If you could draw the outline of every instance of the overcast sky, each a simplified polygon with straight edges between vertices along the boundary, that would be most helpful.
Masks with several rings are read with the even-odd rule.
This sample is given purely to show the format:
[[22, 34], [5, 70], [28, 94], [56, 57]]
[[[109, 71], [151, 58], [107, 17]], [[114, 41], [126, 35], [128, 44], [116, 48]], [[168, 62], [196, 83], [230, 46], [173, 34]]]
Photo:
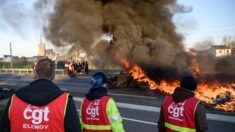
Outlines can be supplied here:
[[[183, 14], [178, 14], [174, 16], [174, 21], [177, 27], [177, 31], [183, 34], [184, 38], [184, 43], [186, 47], [193, 47], [195, 43], [200, 41], [207, 40], [211, 40], [215, 42], [215, 44], [220, 44], [222, 40], [223, 36], [227, 35], [235, 37], [235, 0], [178, 0], [178, 4], [179, 3], [188, 7], [192, 7], [192, 12]], [[32, 56], [37, 55], [38, 51], [38, 46], [40, 34], [43, 24], [46, 19], [42, 11], [35, 9], [33, 5], [37, 0], [0, 0], [0, 57], [6, 54], [9, 54], [9, 43], [11, 42], [13, 46], [13, 55], [24, 56]], [[49, 48], [54, 48], [50, 43], [46, 41], [46, 47]]]

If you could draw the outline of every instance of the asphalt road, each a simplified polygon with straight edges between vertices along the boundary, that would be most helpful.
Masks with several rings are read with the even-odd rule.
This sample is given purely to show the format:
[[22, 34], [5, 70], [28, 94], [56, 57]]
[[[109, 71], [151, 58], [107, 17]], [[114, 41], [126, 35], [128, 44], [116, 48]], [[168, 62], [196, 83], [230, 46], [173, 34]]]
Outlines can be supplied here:
[[[133, 106], [130, 104], [126, 104], [127, 107], [121, 106], [123, 105], [118, 105], [119, 110], [124, 120], [123, 121], [124, 126], [127, 132], [157, 132], [157, 121], [159, 116], [159, 112], [157, 111], [151, 110], [149, 106], [147, 106], [148, 104], [143, 105], [143, 104], [139, 107], [134, 108], [136, 107], [130, 108]], [[69, 91], [85, 93], [89, 90], [89, 78], [85, 77], [80, 78], [72, 79], [65, 77], [60, 77], [62, 76], [56, 78], [54, 82], [59, 85], [62, 89]], [[209, 115], [211, 116], [206, 118], [208, 118], [209, 131], [212, 132], [234, 132], [235, 128], [235, 117], [229, 116], [222, 116], [218, 115], [218, 118], [213, 118], [213, 116], [217, 117], [217, 115]], [[158, 98], [151, 94], [152, 93], [147, 93], [141, 94], [141, 92], [134, 90], [128, 90], [125, 89], [121, 90], [109, 90], [109, 92], [115, 96], [118, 96], [122, 98], [127, 97], [130, 99], [143, 100], [142, 103], [149, 100], [153, 100]], [[0, 84], [7, 84], [23, 86], [28, 84], [33, 80], [31, 76], [23, 76], [4, 74], [0, 74]], [[80, 103], [81, 102], [76, 100], [76, 104], [78, 111], [79, 109]], [[118, 102], [122, 102], [122, 100], [115, 100]], [[124, 103], [129, 103], [125, 99]], [[154, 109], [158, 107], [153, 107]]]

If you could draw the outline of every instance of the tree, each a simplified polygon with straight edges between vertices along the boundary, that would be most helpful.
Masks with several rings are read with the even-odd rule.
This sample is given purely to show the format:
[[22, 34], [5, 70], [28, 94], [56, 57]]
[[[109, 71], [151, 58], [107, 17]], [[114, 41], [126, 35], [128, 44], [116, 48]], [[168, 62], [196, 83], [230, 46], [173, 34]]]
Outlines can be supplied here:
[[230, 45], [232, 41], [232, 37], [230, 36], [224, 36], [223, 39], [223, 45], [227, 46], [229, 46], [227, 47], [232, 46]]

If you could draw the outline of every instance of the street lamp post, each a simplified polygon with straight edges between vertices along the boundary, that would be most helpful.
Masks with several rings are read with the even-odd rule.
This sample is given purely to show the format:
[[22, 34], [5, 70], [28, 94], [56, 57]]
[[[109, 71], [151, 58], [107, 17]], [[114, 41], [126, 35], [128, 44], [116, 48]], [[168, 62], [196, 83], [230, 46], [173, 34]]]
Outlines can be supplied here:
[[10, 50], [11, 62], [11, 69], [13, 69], [13, 65], [12, 52], [12, 46], [10, 41]]

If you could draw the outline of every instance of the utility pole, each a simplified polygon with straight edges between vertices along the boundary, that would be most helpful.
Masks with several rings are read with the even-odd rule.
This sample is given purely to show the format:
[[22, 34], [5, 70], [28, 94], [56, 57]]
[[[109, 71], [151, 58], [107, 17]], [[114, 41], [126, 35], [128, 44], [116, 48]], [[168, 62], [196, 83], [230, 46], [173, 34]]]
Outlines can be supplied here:
[[10, 50], [11, 62], [11, 69], [13, 69], [13, 65], [12, 52], [12, 46], [10, 41]]

